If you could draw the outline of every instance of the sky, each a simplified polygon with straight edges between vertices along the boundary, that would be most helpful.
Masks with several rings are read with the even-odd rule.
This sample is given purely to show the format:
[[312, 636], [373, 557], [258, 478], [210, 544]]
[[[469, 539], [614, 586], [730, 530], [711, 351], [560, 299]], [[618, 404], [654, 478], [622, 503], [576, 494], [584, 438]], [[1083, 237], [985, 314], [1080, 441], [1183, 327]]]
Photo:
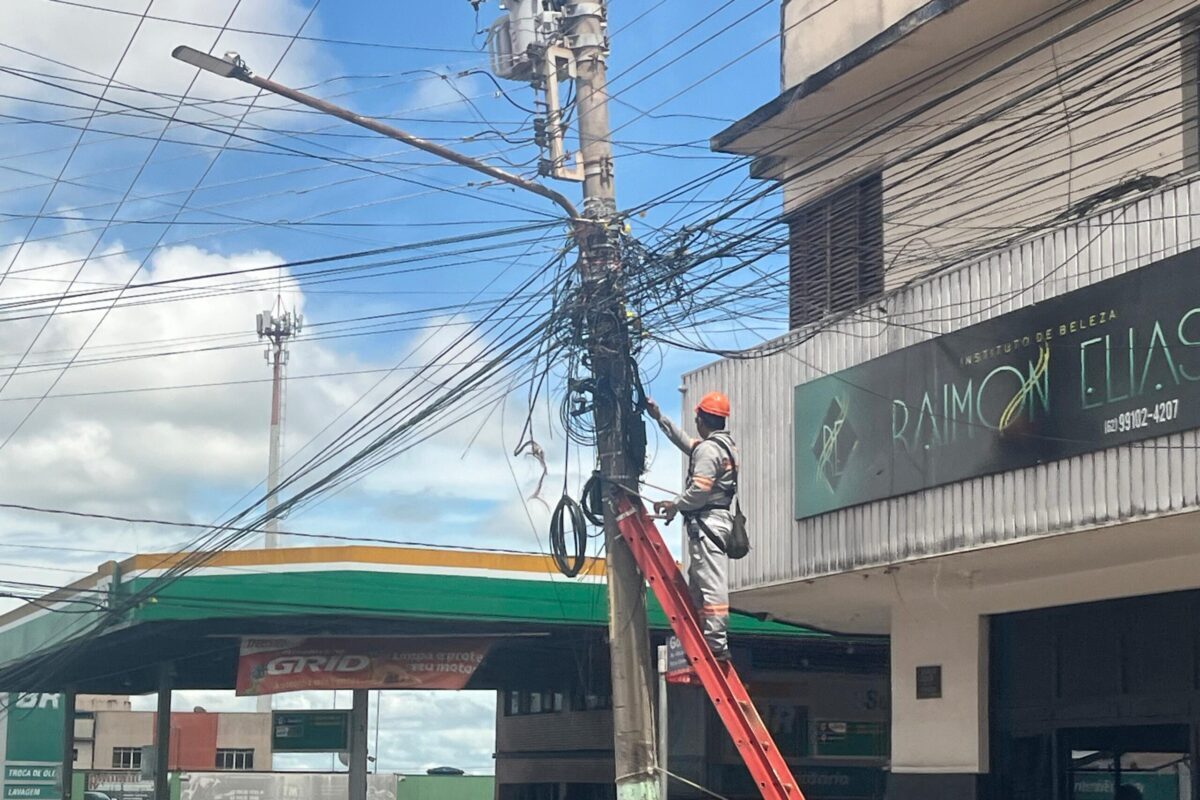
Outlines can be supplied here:
[[[342, 2], [302, 0], [5, 0], [8, 23], [0, 37], [0, 303], [0, 504], [211, 524], [260, 496], [267, 458], [270, 375], [254, 331], [255, 314], [280, 300], [304, 316], [305, 329], [289, 350], [285, 455], [295, 465], [423, 364], [437, 362], [436, 379], [475, 363], [495, 342], [480, 324], [492, 304], [529, 279], [533, 294], [555, 288], [540, 271], [563, 244], [553, 205], [369, 133], [196, 70], [169, 58], [178, 43], [219, 54], [238, 51], [252, 70], [523, 174], [530, 174], [529, 86], [489, 79], [481, 29], [501, 13], [495, 0], [482, 2], [477, 15], [467, 0]], [[777, 94], [779, 9], [774, 1], [612, 0], [610, 86], [618, 206], [630, 209], [720, 167], [735, 167], [685, 197], [717, 203], [746, 179], [746, 167], [707, 149], [707, 138]], [[575, 494], [591, 453], [565, 444], [548, 405], [538, 405], [534, 430], [551, 466], [542, 497], [529, 500], [542, 471], [532, 459], [512, 455], [529, 409], [523, 392], [514, 392], [282, 522], [284, 529], [425, 543], [544, 550], [548, 511], [565, 476]], [[181, 547], [193, 535], [185, 529], [81, 519], [0, 507], [0, 580], [54, 586], [78, 579], [108, 559]], [[444, 764], [490, 772], [494, 707], [491, 693], [384, 693], [380, 717], [380, 770], [409, 771]], [[390, 247], [374, 269], [301, 282], [293, 269], [264, 270], [238, 282], [212, 276], [139, 303], [139, 285], [335, 256]], [[649, 349], [641, 356], [650, 391], [677, 418], [679, 374], [711, 359], [681, 350]], [[650, 205], [629, 220], [633, 237], [648, 237], [677, 224], [683, 205]], [[679, 460], [652, 431], [650, 484], [677, 487]], [[178, 695], [176, 708], [251, 709], [254, 703], [217, 692]], [[281, 699], [288, 707], [329, 705], [327, 693]], [[483, 242], [452, 241], [487, 231], [506, 231]], [[577, 200], [577, 184], [553, 184]], [[279, 758], [279, 768], [313, 765]]]

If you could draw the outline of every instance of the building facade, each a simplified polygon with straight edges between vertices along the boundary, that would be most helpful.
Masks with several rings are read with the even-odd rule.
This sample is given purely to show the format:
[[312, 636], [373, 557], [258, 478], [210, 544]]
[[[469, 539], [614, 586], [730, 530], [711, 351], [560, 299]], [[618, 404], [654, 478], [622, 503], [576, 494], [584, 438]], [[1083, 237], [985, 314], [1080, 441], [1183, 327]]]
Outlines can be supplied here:
[[791, 0], [782, 4], [782, 94], [713, 138], [714, 149], [749, 156], [752, 175], [778, 184], [784, 199], [791, 332], [749, 359], [722, 360], [685, 376], [685, 408], [711, 389], [728, 393], [743, 459], [739, 484], [756, 546], [733, 570], [734, 605], [837, 631], [890, 635], [891, 723], [888, 798], [1194, 799], [1200, 725], [1200, 539], [1196, 535], [1200, 497], [1200, 353], [1200, 174], [1196, 118], [1198, 5], [1190, 0]]
[[[192, 712], [173, 712], [170, 763], [171, 771], [270, 771], [272, 767], [271, 717], [269, 713], [210, 713], [198, 709]], [[117, 709], [106, 706], [108, 698], [89, 699], [77, 707], [75, 725], [75, 770], [140, 772], [142, 768], [143, 750], [153, 744], [156, 713], [130, 710], [128, 699], [123, 700], [124, 708]]]
[[95, 715], [101, 711], [115, 712], [122, 711], [131, 711], [132, 705], [130, 698], [124, 697], [97, 695], [78, 695], [76, 699], [76, 714], [74, 724], [74, 770], [91, 770], [96, 761], [94, 752], [96, 724]]
[[[878, 800], [883, 797], [888, 727], [886, 645], [877, 639], [792, 635], [761, 637], [737, 636], [738, 618], [735, 614], [732, 644], [735, 664], [783, 755], [805, 783], [805, 796], [814, 800]], [[608, 800], [615, 797], [611, 700], [608, 678], [608, 654], [601, 631], [580, 632], [569, 639], [530, 642], [497, 657], [492, 667], [507, 687], [498, 693], [496, 728], [496, 800]], [[667, 770], [683, 779], [669, 781], [669, 798], [704, 798], [697, 785], [730, 799], [759, 798], [756, 788], [703, 690], [697, 686], [672, 684], [667, 686]], [[663, 633], [656, 633], [655, 644], [665, 642]]]

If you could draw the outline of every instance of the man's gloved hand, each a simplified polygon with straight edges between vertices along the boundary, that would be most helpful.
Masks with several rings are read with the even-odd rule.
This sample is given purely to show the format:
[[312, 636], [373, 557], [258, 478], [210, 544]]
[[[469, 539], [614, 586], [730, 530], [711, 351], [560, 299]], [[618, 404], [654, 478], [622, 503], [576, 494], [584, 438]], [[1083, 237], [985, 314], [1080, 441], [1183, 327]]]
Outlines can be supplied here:
[[657, 404], [653, 399], [647, 398], [646, 401], [646, 410], [648, 415], [655, 421], [661, 421], [662, 414], [661, 410]]
[[677, 506], [674, 501], [658, 501], [653, 504], [655, 512], [664, 516], [666, 524], [669, 524], [674, 518], [678, 512]]

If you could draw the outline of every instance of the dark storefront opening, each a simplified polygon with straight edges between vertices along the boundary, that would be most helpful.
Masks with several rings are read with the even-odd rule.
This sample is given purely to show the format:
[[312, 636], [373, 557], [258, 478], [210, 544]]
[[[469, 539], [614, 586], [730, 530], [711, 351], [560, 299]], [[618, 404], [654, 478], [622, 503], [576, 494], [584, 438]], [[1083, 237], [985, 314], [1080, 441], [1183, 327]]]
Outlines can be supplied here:
[[991, 625], [991, 699], [992, 767], [985, 796], [993, 800], [1200, 800], [1193, 777], [1200, 729], [1200, 592], [1184, 592], [1050, 609], [993, 617]]

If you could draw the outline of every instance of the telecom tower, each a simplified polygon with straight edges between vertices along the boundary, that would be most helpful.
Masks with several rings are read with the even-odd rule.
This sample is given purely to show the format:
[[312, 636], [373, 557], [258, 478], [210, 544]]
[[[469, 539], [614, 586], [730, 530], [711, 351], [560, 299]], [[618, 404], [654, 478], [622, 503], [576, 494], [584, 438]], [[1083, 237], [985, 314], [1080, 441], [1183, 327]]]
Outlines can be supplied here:
[[289, 354], [286, 341], [301, 332], [303, 317], [294, 311], [284, 311], [282, 295], [277, 295], [275, 307], [257, 314], [257, 331], [259, 338], [270, 340], [270, 345], [265, 352], [266, 361], [272, 366], [273, 375], [270, 426], [270, 445], [267, 484], [267, 509], [269, 516], [266, 524], [265, 545], [268, 549], [278, 547], [278, 521], [274, 514], [278, 504], [277, 491], [281, 461], [284, 396], [283, 386], [284, 374]]
[[[286, 341], [301, 332], [303, 317], [294, 311], [284, 311], [282, 295], [277, 295], [274, 307], [257, 314], [256, 323], [259, 339], [267, 339], [271, 343], [265, 352], [266, 361], [272, 366], [272, 389], [267, 487], [267, 509], [269, 516], [266, 524], [265, 547], [269, 549], [279, 547], [278, 520], [274, 513], [278, 505], [277, 493], [281, 461], [285, 395], [283, 389], [284, 374], [289, 354]], [[257, 698], [257, 712], [268, 713], [272, 710], [272, 696], [267, 695]]]

